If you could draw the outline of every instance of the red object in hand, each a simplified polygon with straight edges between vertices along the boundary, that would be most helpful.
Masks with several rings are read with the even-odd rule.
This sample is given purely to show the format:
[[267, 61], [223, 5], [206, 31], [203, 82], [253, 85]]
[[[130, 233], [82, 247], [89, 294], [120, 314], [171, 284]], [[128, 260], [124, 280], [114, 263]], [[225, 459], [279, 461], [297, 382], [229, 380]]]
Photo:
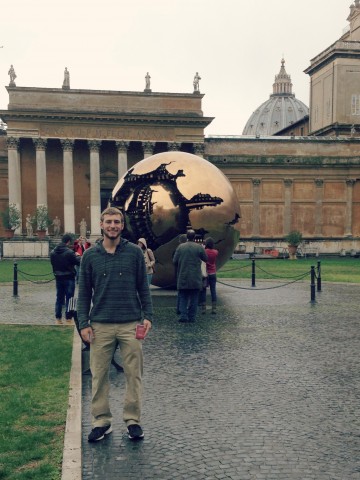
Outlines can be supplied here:
[[144, 339], [145, 337], [145, 326], [141, 324], [137, 324], [136, 327], [136, 333], [135, 338], [138, 339]]

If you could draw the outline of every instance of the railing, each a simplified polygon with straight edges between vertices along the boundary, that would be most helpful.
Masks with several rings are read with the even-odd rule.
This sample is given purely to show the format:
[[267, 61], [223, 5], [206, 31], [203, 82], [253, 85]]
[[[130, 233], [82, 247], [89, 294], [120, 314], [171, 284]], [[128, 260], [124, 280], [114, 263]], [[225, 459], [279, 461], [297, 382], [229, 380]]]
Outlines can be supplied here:
[[[239, 268], [251, 268], [251, 288], [243, 287], [237, 285], [233, 285], [224, 282], [218, 279], [217, 280], [218, 283], [237, 289], [246, 290], [253, 290], [256, 286], [256, 268], [273, 278], [289, 279], [289, 281], [281, 284], [268, 287], [258, 288], [255, 290], [270, 290], [285, 287], [292, 284], [302, 280], [307, 277], [310, 277], [310, 299], [311, 303], [316, 303], [316, 285], [318, 293], [322, 291], [321, 276], [321, 263], [319, 260], [317, 263], [317, 267], [311, 265], [310, 271], [307, 271], [295, 276], [289, 277], [280, 276], [272, 274], [261, 267], [256, 265], [256, 260], [252, 258], [251, 265], [247, 265]], [[226, 270], [229, 271], [233, 271], [236, 269]], [[237, 267], [236, 270], [240, 270]]]
[[[55, 278], [53, 272], [51, 272], [44, 274], [31, 274], [18, 269], [18, 265], [17, 262], [14, 262], [13, 273], [13, 296], [18, 296], [18, 275], [22, 276], [24, 280], [30, 281], [31, 283], [40, 284], [46, 284], [51, 282], [55, 280]], [[41, 277], [41, 279], [39, 280], [35, 280], [35, 277]], [[45, 281], [44, 277], [47, 277]], [[48, 277], [51, 276], [50, 280]]]

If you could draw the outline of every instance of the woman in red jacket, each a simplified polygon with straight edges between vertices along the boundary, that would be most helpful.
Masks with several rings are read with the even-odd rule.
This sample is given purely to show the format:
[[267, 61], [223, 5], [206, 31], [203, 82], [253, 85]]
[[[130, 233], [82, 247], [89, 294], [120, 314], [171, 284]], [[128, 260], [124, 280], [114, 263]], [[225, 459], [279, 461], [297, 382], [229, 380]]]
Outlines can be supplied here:
[[[208, 259], [206, 263], [207, 284], [210, 288], [211, 297], [212, 303], [212, 309], [211, 313], [216, 314], [217, 301], [216, 286], [216, 261], [218, 254], [218, 250], [214, 248], [214, 240], [209, 236], [205, 241], [205, 252], [207, 255]], [[202, 313], [206, 313], [206, 286], [201, 292], [201, 298], [200, 303], [202, 307]]]
[[[89, 248], [91, 245], [91, 243], [87, 241], [88, 240], [84, 237], [80, 236], [77, 240], [74, 241], [74, 245], [73, 246], [74, 252], [80, 256], [82, 256], [85, 250]], [[79, 274], [80, 266], [76, 266], [76, 283], [78, 283], [79, 279]]]

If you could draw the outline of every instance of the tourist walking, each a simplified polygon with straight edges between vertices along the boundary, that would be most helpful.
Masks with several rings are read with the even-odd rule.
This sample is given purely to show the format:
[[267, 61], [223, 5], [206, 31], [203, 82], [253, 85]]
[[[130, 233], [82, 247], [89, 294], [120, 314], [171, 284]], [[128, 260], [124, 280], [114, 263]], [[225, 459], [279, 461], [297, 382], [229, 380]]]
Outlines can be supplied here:
[[180, 322], [195, 322], [199, 295], [202, 285], [201, 261], [207, 261], [207, 256], [203, 247], [199, 244], [195, 242], [195, 230], [188, 230], [186, 243], [180, 244], [176, 250], [173, 258], [173, 262], [176, 268], [177, 276], [177, 287], [179, 299]]
[[80, 265], [81, 257], [72, 250], [72, 236], [69, 234], [63, 234], [61, 242], [50, 254], [50, 259], [56, 282], [56, 295], [55, 312], [56, 324], [63, 324], [62, 317], [62, 309], [65, 304], [65, 318], [67, 324], [73, 324], [73, 311], [68, 309], [70, 299], [74, 296], [75, 288], [75, 278], [76, 274], [75, 267]]
[[143, 254], [138, 246], [120, 237], [124, 226], [124, 219], [121, 211], [113, 207], [109, 207], [102, 212], [100, 222], [104, 240], [84, 252], [80, 273], [77, 309], [80, 332], [83, 340], [90, 343], [90, 367], [92, 375], [92, 403], [91, 408], [93, 428], [88, 437], [89, 443], [101, 440], [112, 431], [112, 416], [109, 403], [109, 368], [115, 349], [119, 344], [125, 376], [126, 387], [123, 410], [123, 419], [126, 423], [129, 439], [134, 440], [142, 439], [145, 435], [140, 425], [141, 411], [143, 364], [142, 343], [136, 336], [137, 323], [143, 322], [144, 338], [151, 328], [152, 316], [152, 304]]

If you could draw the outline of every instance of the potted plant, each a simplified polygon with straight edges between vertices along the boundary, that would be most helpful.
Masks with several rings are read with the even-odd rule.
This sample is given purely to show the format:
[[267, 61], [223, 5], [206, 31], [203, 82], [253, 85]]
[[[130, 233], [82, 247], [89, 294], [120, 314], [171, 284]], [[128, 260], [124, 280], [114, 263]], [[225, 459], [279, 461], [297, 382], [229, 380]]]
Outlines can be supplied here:
[[288, 247], [290, 259], [296, 259], [296, 253], [298, 245], [300, 244], [302, 240], [302, 233], [296, 230], [293, 230], [286, 235], [285, 239], [288, 245]]
[[2, 222], [8, 238], [12, 238], [16, 229], [20, 227], [21, 223], [21, 213], [16, 204], [10, 203], [8, 207], [1, 213]]
[[48, 228], [51, 224], [52, 222], [48, 214], [48, 209], [46, 205], [38, 205], [36, 211], [34, 218], [34, 222], [37, 229], [38, 237], [40, 238], [44, 238], [46, 234], [46, 232]]

